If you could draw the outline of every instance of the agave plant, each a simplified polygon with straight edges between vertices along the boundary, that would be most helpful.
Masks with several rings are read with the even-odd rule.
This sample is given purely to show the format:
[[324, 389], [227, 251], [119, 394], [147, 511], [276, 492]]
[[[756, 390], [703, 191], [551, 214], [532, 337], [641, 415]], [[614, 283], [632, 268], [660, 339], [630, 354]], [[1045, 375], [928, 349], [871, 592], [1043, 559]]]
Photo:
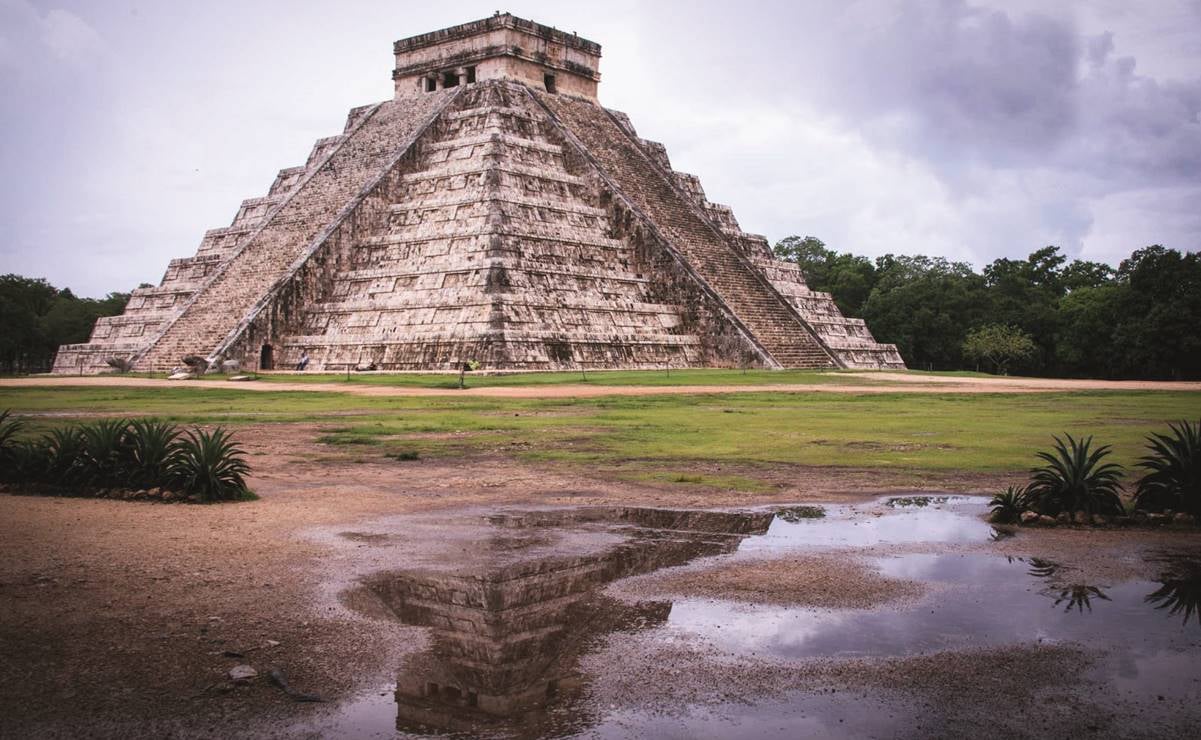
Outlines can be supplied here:
[[12, 418], [9, 409], [0, 413], [0, 472], [10, 465], [11, 456], [18, 443], [17, 436], [23, 428], [23, 422], [17, 418]]
[[77, 427], [64, 427], [51, 430], [44, 438], [46, 455], [45, 474], [48, 482], [60, 485], [72, 485], [84, 482], [86, 475], [86, 467], [84, 463], [84, 439], [81, 429]]
[[1170, 509], [1201, 515], [1201, 420], [1194, 425], [1184, 420], [1176, 424], [1170, 424], [1172, 434], [1152, 434], [1147, 437], [1147, 446], [1150, 453], [1139, 460], [1138, 466], [1148, 472], [1138, 482], [1134, 501], [1139, 508], [1155, 511]]
[[128, 439], [129, 421], [124, 419], [117, 420], [103, 420], [80, 427], [83, 443], [81, 463], [83, 467], [84, 482], [93, 485], [127, 485], [129, 454]]
[[1023, 486], [1009, 486], [1005, 491], [994, 495], [990, 501], [990, 508], [992, 512], [992, 521], [1000, 523], [1009, 523], [1016, 522], [1029, 507], [1027, 488]]
[[46, 479], [49, 461], [49, 450], [45, 441], [21, 441], [9, 446], [5, 456], [4, 467], [0, 468], [3, 478], [12, 482], [25, 483], [39, 482]]
[[1103, 461], [1112, 451], [1108, 444], [1092, 449], [1092, 436], [1077, 440], [1068, 434], [1065, 441], [1056, 436], [1053, 452], [1042, 451], [1036, 454], [1047, 464], [1033, 469], [1028, 494], [1034, 507], [1042, 513], [1052, 515], [1062, 512], [1084, 511], [1088, 513], [1120, 514], [1123, 510], [1119, 490], [1122, 467], [1116, 464]]
[[201, 430], [189, 431], [176, 442], [176, 453], [170, 464], [171, 476], [175, 485], [189, 495], [197, 495], [206, 500], [229, 500], [243, 497], [248, 493], [244, 478], [249, 472], [249, 466], [245, 460], [244, 451], [237, 446], [228, 432], [218, 427], [212, 433]]
[[181, 431], [174, 425], [150, 419], [135, 419], [129, 423], [126, 441], [128, 459], [127, 465], [130, 484], [141, 486], [159, 486], [166, 482], [170, 475], [171, 465], [178, 450], [175, 442]]

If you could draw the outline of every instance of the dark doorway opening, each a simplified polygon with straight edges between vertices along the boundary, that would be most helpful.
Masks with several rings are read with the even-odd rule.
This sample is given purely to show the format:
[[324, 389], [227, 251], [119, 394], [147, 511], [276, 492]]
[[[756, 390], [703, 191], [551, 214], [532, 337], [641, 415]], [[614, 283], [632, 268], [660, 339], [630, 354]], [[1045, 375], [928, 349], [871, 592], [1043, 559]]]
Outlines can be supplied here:
[[476, 66], [470, 66], [466, 68], [467, 76], [467, 84], [476, 83]]
[[442, 73], [442, 85], [443, 89], [458, 86], [459, 82], [459, 77], [454, 71]]
[[425, 78], [425, 92], [434, 92], [436, 89], [436, 78], [430, 77]]
[[260, 370], [274, 370], [273, 350], [272, 346], [269, 344], [264, 344], [261, 349], [259, 366]]
[[544, 74], [544, 85], [547, 92], [552, 93], [556, 93], [555, 75], [547, 73], [548, 74]]

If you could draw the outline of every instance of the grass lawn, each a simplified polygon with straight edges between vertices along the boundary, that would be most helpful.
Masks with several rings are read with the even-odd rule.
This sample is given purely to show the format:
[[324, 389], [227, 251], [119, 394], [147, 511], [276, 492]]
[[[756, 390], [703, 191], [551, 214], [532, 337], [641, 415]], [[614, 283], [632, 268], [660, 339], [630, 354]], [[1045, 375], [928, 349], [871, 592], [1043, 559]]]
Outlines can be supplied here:
[[335, 393], [282, 391], [269, 393], [222, 389], [57, 387], [53, 388], [0, 388], [0, 408], [39, 415], [29, 420], [33, 432], [70, 420], [74, 414], [149, 414], [182, 423], [209, 423], [318, 422], [322, 441], [334, 446], [353, 445], [365, 454], [418, 453], [422, 458], [497, 452], [530, 461], [601, 466], [635, 464], [634, 477], [688, 477], [688, 462], [709, 461], [753, 465], [797, 464], [921, 470], [1003, 471], [1025, 469], [1034, 463], [1034, 452], [1049, 446], [1052, 433], [1093, 434], [1099, 443], [1113, 444], [1117, 461], [1129, 466], [1141, 454], [1142, 441], [1147, 432], [1164, 430], [1169, 420], [1201, 418], [1201, 393], [1104, 391], [996, 395], [767, 393], [544, 399], [366, 397]]

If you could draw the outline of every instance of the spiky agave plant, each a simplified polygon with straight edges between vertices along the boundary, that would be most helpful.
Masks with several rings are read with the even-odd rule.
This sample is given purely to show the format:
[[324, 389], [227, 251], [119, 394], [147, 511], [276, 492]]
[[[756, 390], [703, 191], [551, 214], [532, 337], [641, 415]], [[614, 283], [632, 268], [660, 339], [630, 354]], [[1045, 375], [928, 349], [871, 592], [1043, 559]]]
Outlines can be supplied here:
[[129, 423], [127, 435], [128, 476], [131, 483], [140, 486], [161, 486], [169, 480], [172, 461], [178, 451], [175, 442], [181, 431], [174, 425], [152, 419], [135, 419]]
[[74, 485], [84, 482], [86, 477], [86, 467], [84, 463], [85, 448], [83, 435], [80, 427], [61, 427], [52, 430], [45, 435], [44, 440], [46, 454], [45, 471], [47, 482], [59, 485]]
[[1009, 523], [1016, 522], [1029, 507], [1027, 487], [1023, 486], [1009, 486], [1005, 491], [994, 495], [990, 501], [990, 508], [992, 512], [992, 521], [1000, 523]]
[[1194, 425], [1186, 421], [1170, 424], [1171, 434], [1152, 434], [1147, 437], [1147, 447], [1150, 454], [1140, 458], [1137, 466], [1148, 472], [1138, 481], [1135, 497], [1137, 508], [1158, 511], [1169, 508], [1179, 511], [1186, 511], [1195, 515], [1201, 515], [1201, 420]]
[[203, 430], [187, 431], [176, 443], [176, 453], [171, 463], [171, 476], [175, 485], [189, 495], [197, 495], [206, 500], [227, 500], [241, 498], [248, 493], [244, 479], [250, 469], [244, 457], [245, 452], [236, 445], [231, 435], [221, 427], [209, 433]]
[[1066, 433], [1066, 443], [1056, 435], [1053, 451], [1041, 451], [1036, 455], [1047, 464], [1033, 469], [1028, 494], [1037, 509], [1042, 513], [1052, 515], [1062, 512], [1084, 511], [1088, 513], [1120, 514], [1123, 510], [1119, 493], [1119, 483], [1122, 473], [1121, 465], [1103, 461], [1111, 452], [1111, 447], [1105, 445], [1092, 449], [1092, 436], [1077, 440]]
[[91, 485], [127, 486], [130, 482], [128, 476], [129, 454], [128, 437], [129, 421], [125, 419], [107, 419], [80, 427], [83, 440], [82, 462], [84, 482]]
[[4, 475], [12, 462], [12, 456], [18, 444], [17, 438], [24, 425], [21, 419], [12, 417], [10, 410], [5, 410], [0, 413], [0, 475]]
[[10, 447], [3, 467], [0, 467], [0, 479], [18, 483], [34, 483], [46, 480], [49, 461], [49, 450], [45, 440], [37, 441], [24, 440], [16, 443]]

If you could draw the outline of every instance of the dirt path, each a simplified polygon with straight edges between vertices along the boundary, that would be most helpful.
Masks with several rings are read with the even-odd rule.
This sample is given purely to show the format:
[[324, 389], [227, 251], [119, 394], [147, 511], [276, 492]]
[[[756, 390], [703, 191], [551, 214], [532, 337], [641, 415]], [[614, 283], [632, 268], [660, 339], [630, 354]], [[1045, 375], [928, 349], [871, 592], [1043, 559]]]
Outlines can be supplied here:
[[686, 395], [744, 393], [830, 393], [853, 394], [909, 393], [930, 394], [1041, 393], [1089, 390], [1137, 391], [1147, 390], [1201, 392], [1201, 382], [1119, 381], [1018, 378], [992, 378], [915, 375], [871, 372], [846, 374], [848, 378], [870, 381], [862, 383], [833, 383], [742, 385], [619, 386], [595, 384], [541, 385], [467, 388], [463, 390], [443, 388], [422, 388], [342, 383], [194, 381], [175, 381], [135, 377], [37, 377], [0, 380], [0, 388], [39, 387], [140, 387], [150, 388], [181, 387], [269, 392], [302, 391], [342, 393], [373, 397], [476, 397], [525, 399], [588, 398], [612, 396]]

